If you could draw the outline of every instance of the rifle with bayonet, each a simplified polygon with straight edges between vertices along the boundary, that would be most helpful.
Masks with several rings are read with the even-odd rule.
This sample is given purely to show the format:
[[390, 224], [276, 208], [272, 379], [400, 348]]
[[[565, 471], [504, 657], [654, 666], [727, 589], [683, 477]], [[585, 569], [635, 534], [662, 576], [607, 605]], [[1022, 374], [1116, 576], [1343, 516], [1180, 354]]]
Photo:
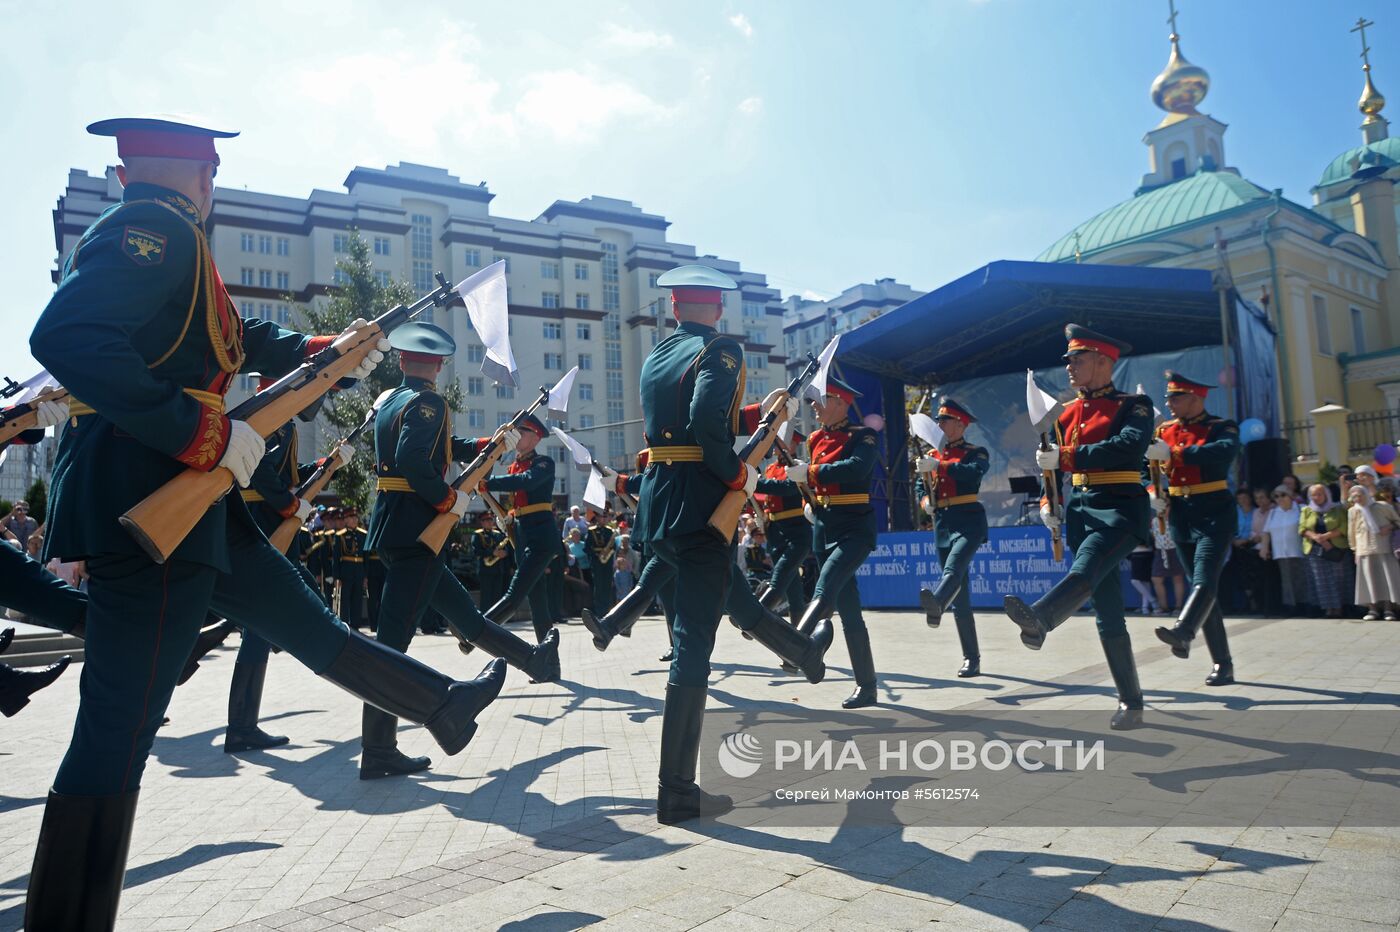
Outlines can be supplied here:
[[[43, 389], [34, 397], [25, 402], [6, 408], [0, 409], [0, 447], [11, 441], [20, 434], [37, 428], [38, 411], [40, 403], [49, 402], [59, 402], [68, 399], [68, 391], [58, 386], [52, 386]], [[4, 377], [4, 386], [0, 390], [0, 400], [13, 397], [24, 390], [24, 385], [16, 382], [8, 377]]]
[[[313, 501], [327, 486], [342, 464], [333, 451], [299, 486], [294, 493], [298, 500]], [[294, 515], [284, 519], [268, 538], [273, 547], [285, 554], [290, 547], [302, 525], [300, 520]], [[344, 438], [336, 442], [336, 451], [344, 444], [352, 444], [373, 423], [378, 409], [372, 406], [363, 421]]]

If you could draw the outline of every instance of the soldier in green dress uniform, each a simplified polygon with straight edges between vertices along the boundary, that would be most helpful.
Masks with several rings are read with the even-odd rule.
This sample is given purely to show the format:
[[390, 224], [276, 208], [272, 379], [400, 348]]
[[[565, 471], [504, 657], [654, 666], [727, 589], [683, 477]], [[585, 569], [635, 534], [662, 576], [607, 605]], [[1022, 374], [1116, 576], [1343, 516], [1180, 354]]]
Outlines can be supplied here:
[[367, 627], [364, 616], [365, 602], [365, 557], [364, 553], [367, 531], [359, 525], [357, 509], [350, 507], [343, 511], [343, 526], [337, 533], [338, 546], [337, 579], [340, 590], [339, 616], [349, 626], [356, 629]]
[[[801, 577], [801, 567], [811, 551], [813, 527], [804, 513], [805, 499], [795, 485], [780, 479], [784, 468], [776, 460], [767, 466], [758, 486], [758, 500], [764, 512], [769, 548], [774, 558], [770, 577], [756, 593], [762, 606], [771, 610], [787, 601], [789, 616], [799, 621], [807, 605]], [[789, 456], [796, 455], [806, 439], [800, 432], [793, 432], [791, 440], [786, 442], [781, 436], [774, 443], [782, 444]]]
[[[1171, 504], [1168, 516], [1172, 538], [1192, 577], [1192, 588], [1181, 609], [1176, 626], [1156, 628], [1157, 637], [1172, 647], [1172, 653], [1185, 660], [1197, 630], [1203, 630], [1213, 666], [1204, 683], [1211, 687], [1234, 683], [1233, 663], [1217, 594], [1221, 572], [1230, 553], [1237, 523], [1236, 507], [1227, 478], [1240, 449], [1239, 427], [1233, 422], [1207, 413], [1206, 397], [1211, 386], [1168, 370], [1166, 402], [1173, 416], [1159, 427], [1156, 440], [1148, 450], [1149, 459], [1163, 462]], [[1165, 510], [1165, 504], [1152, 495], [1154, 511]]]
[[[313, 354], [330, 350], [334, 337], [309, 338], [266, 321], [241, 318], [218, 277], [204, 225], [214, 201], [215, 139], [235, 134], [156, 117], [106, 121], [89, 127], [97, 135], [117, 135], [123, 198], [88, 228], [65, 263], [56, 290], [30, 337], [31, 354], [71, 393], [71, 407], [53, 472], [46, 557], [86, 561], [89, 580], [84, 669], [73, 739], [50, 790], [29, 882], [25, 926], [31, 929], [109, 928], [115, 920], [141, 776], [157, 729], [207, 611], [235, 617], [328, 680], [369, 702], [423, 724], [450, 754], [462, 750], [475, 731], [475, 717], [499, 692], [503, 670], [475, 683], [461, 683], [345, 629], [257, 528], [238, 494], [214, 503], [164, 564], [155, 564], [117, 519], [184, 470], [227, 470], [239, 486], [247, 486], [266, 448], [256, 429], [224, 414], [224, 395], [238, 371], [287, 371]], [[361, 379], [383, 355], [376, 348], [351, 375]]]
[[986, 511], [978, 499], [979, 486], [990, 465], [988, 449], [968, 443], [963, 434], [975, 418], [953, 399], [943, 399], [935, 416], [946, 438], [941, 449], [931, 451], [917, 463], [916, 493], [927, 513], [933, 518], [942, 574], [936, 587], [921, 588], [920, 597], [929, 627], [938, 627], [943, 613], [952, 607], [964, 660], [957, 676], [964, 678], [980, 675], [980, 653], [968, 582], [968, 569], [977, 550], [988, 538]]
[[[1140, 479], [1152, 433], [1153, 407], [1148, 397], [1117, 391], [1112, 382], [1114, 364], [1131, 346], [1073, 323], [1064, 328], [1068, 345], [1065, 357], [1070, 384], [1079, 396], [1067, 405], [1055, 424], [1055, 442], [1036, 454], [1038, 468], [1053, 471], [1057, 488], [1066, 472], [1071, 476], [1072, 491], [1065, 511], [1065, 528], [1074, 559], [1067, 576], [1031, 606], [1013, 595], [1004, 598], [1005, 611], [1021, 629], [1021, 640], [1030, 649], [1040, 649], [1047, 635], [1092, 597], [1098, 632], [1119, 697], [1118, 709], [1110, 720], [1112, 729], [1136, 728], [1142, 722], [1143, 700], [1125, 617], [1118, 565], [1141, 543], [1150, 543], [1148, 495]], [[1042, 499], [1041, 518], [1051, 528], [1059, 523], [1046, 497]]]
[[616, 530], [608, 523], [606, 513], [601, 513], [590, 507], [587, 514], [589, 529], [584, 541], [589, 556], [592, 593], [592, 610], [595, 615], [605, 615], [614, 604], [613, 587], [614, 568], [616, 553]]
[[[445, 358], [455, 353], [455, 343], [447, 332], [433, 325], [415, 322], [399, 326], [391, 335], [391, 343], [399, 352], [404, 381], [377, 399], [374, 432], [377, 494], [371, 515], [367, 545], [379, 554], [387, 571], [377, 635], [380, 643], [398, 652], [407, 650], [423, 613], [430, 608], [443, 615], [454, 635], [542, 681], [558, 679], [557, 633], [535, 647], [483, 616], [467, 591], [446, 566], [446, 553], [432, 553], [417, 540], [432, 519], [449, 512], [459, 517], [465, 513], [470, 494], [453, 489], [444, 478], [451, 461], [470, 461], [479, 453], [480, 443], [452, 436], [449, 409], [434, 385]], [[398, 751], [396, 716], [367, 704], [363, 719], [361, 779], [371, 779], [420, 772], [432, 764], [427, 757], [410, 758]]]

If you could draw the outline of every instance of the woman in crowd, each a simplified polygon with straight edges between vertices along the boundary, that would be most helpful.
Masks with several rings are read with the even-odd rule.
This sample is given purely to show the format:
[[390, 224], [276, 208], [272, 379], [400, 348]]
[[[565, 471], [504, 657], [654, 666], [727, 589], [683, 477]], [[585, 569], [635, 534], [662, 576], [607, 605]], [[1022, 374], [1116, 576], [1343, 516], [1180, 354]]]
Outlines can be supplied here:
[[1352, 487], [1349, 496], [1348, 528], [1353, 549], [1356, 570], [1355, 603], [1368, 609], [1364, 620], [1397, 620], [1397, 612], [1400, 608], [1400, 562], [1391, 547], [1391, 534], [1400, 527], [1400, 517], [1389, 503], [1376, 501], [1367, 485], [1359, 484]]
[[1158, 613], [1151, 586], [1151, 576], [1154, 559], [1154, 548], [1146, 544], [1139, 544], [1129, 555], [1131, 574], [1131, 584], [1140, 597], [1140, 614], [1153, 615]]
[[1280, 610], [1285, 615], [1294, 614], [1299, 606], [1307, 603], [1307, 581], [1301, 546], [1300, 524], [1302, 509], [1296, 504], [1288, 487], [1281, 482], [1272, 492], [1272, 508], [1268, 511], [1261, 540], [1262, 556], [1276, 568], [1279, 579]]
[[1300, 506], [1305, 503], [1306, 499], [1301, 481], [1295, 474], [1287, 474], [1282, 479], [1280, 484], [1285, 487], [1293, 501]]
[[[1151, 523], [1151, 530], [1154, 541], [1154, 555], [1151, 570], [1151, 578], [1159, 609], [1165, 614], [1181, 610], [1185, 596], [1185, 573], [1174, 543], [1169, 531], [1163, 532], [1160, 527], [1165, 523], [1166, 512], [1161, 523], [1154, 518]], [[1169, 607], [1165, 582], [1167, 578], [1171, 579], [1175, 598]]]
[[1329, 488], [1320, 482], [1309, 487], [1307, 504], [1300, 510], [1299, 525], [1303, 556], [1316, 605], [1330, 618], [1342, 617], [1342, 608], [1349, 593], [1344, 592], [1348, 551], [1346, 510], [1332, 500]]
[[1253, 490], [1254, 508], [1251, 517], [1250, 540], [1254, 546], [1258, 561], [1256, 589], [1261, 612], [1269, 616], [1278, 616], [1281, 611], [1281, 581], [1278, 567], [1266, 557], [1268, 535], [1265, 526], [1273, 507], [1272, 493], [1267, 488], [1257, 488]]

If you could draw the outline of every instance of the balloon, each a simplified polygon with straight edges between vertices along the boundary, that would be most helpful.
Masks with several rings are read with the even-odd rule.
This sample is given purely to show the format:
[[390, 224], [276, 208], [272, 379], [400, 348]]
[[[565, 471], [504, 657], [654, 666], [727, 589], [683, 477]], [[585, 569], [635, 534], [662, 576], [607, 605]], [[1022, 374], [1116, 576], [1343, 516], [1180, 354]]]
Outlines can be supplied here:
[[1267, 429], [1264, 423], [1259, 418], [1248, 418], [1239, 424], [1241, 438], [1244, 443], [1262, 439], [1266, 436]]
[[1221, 369], [1217, 376], [1218, 385], [1221, 387], [1230, 387], [1234, 385], [1235, 378], [1233, 365]]
[[1397, 448], [1393, 445], [1384, 443], [1377, 446], [1374, 451], [1374, 461], [1380, 465], [1387, 465], [1393, 463], [1397, 457]]
[[884, 430], [885, 420], [880, 414], [872, 413], [865, 416], [862, 421], [865, 427], [878, 431]]

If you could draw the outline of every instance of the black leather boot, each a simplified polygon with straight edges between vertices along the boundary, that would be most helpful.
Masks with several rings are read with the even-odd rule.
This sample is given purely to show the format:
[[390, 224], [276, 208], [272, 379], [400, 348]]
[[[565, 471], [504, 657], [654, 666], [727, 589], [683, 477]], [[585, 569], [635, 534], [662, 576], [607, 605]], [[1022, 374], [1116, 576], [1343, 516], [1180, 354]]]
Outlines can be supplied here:
[[232, 622], [225, 620], [203, 630], [197, 637], [196, 642], [177, 681], [177, 685], [182, 685], [190, 679], [198, 669], [200, 661], [214, 649], [222, 644], [237, 627]]
[[732, 810], [733, 804], [731, 797], [706, 793], [694, 781], [707, 692], [706, 686], [691, 687], [667, 684], [663, 714], [657, 806], [658, 823], [669, 825], [704, 816], [719, 815]]
[[1112, 730], [1128, 730], [1142, 726], [1144, 705], [1129, 634], [1100, 639], [1118, 695], [1118, 709], [1111, 719], [1110, 726]]
[[1031, 606], [1016, 596], [1006, 596], [1004, 600], [1004, 611], [1021, 629], [1020, 637], [1024, 645], [1033, 650], [1041, 649], [1047, 634], [1064, 622], [1070, 615], [1087, 601], [1092, 593], [1092, 587], [1088, 578], [1071, 572]]
[[50, 790], [30, 876], [23, 928], [36, 932], [59, 930], [66, 932], [110, 932], [115, 926], [139, 790], [120, 795], [92, 797], [64, 795]]
[[260, 707], [266, 672], [266, 663], [255, 664], [235, 663], [230, 688], [228, 707], [228, 726], [225, 737], [224, 752], [229, 753], [266, 749], [287, 744], [289, 740], [286, 736], [274, 736], [265, 732], [258, 726]]
[[964, 661], [957, 674], [961, 678], [968, 678], [980, 675], [980, 651], [976, 628], [975, 618], [971, 617], [964, 618], [955, 616], [955, 623], [963, 655]]
[[785, 669], [790, 666], [800, 670], [811, 684], [821, 683], [825, 673], [824, 654], [832, 643], [834, 632], [829, 619], [818, 619], [811, 635], [804, 635], [787, 623], [785, 619], [773, 612], [765, 609], [756, 625], [747, 632], [756, 640], [783, 660]]
[[403, 653], [351, 631], [344, 648], [322, 677], [348, 691], [362, 700], [391, 714], [425, 726], [447, 754], [456, 754], [466, 746], [476, 731], [476, 718], [498, 695], [505, 679], [505, 661], [495, 659], [485, 667], [477, 679], [464, 682], [455, 681]]
[[397, 750], [397, 718], [377, 708], [366, 705], [362, 715], [362, 750], [359, 777], [362, 781], [422, 772], [430, 769], [431, 761], [427, 756], [410, 757]]
[[67, 668], [71, 662], [71, 657], [63, 656], [55, 663], [38, 670], [23, 670], [14, 668], [6, 664], [0, 664], [0, 714], [6, 717], [14, 716], [30, 702], [29, 697], [34, 693], [52, 684]]
[[1214, 667], [1204, 683], [1210, 686], [1232, 685], [1235, 681], [1234, 676], [1232, 658], [1223, 617], [1217, 600], [1205, 622], [1202, 630]]
[[492, 656], [501, 658], [509, 664], [527, 674], [533, 683], [554, 682], [560, 679], [561, 669], [558, 655], [559, 639], [558, 630], [551, 627], [545, 634], [542, 641], [535, 645], [531, 645], [507, 629], [487, 620], [479, 634], [471, 640], [473, 644]]
[[1235, 679], [1232, 660], [1225, 661], [1213, 664], [1211, 671], [1204, 680], [1204, 685], [1215, 687], [1235, 684]]
[[852, 709], [875, 705], [878, 701], [877, 694], [876, 674], [867, 630], [854, 628], [848, 625], [843, 625], [843, 630], [850, 657], [857, 689], [841, 704], [843, 709]]
[[526, 594], [519, 594], [508, 598], [504, 595], [493, 605], [483, 613], [484, 617], [502, 626], [512, 620], [520, 607], [526, 600]]
[[1154, 632], [1158, 638], [1171, 647], [1171, 653], [1178, 658], [1185, 659], [1189, 656], [1190, 644], [1198, 631], [1215, 609], [1215, 598], [1209, 595], [1202, 586], [1194, 586], [1182, 606], [1176, 625], [1171, 628], [1157, 627]]
[[0, 653], [4, 653], [12, 644], [15, 633], [15, 628], [6, 628], [0, 631]]
[[600, 619], [589, 609], [585, 608], [581, 612], [583, 623], [592, 636], [595, 648], [605, 652], [613, 638], [619, 636], [630, 637], [632, 627], [651, 605], [655, 597], [654, 593], [645, 592], [641, 587], [635, 586]]
[[926, 624], [930, 627], [936, 628], [940, 626], [942, 616], [960, 592], [962, 585], [961, 580], [951, 574], [944, 574], [935, 589], [920, 589], [920, 602], [926, 616]]

